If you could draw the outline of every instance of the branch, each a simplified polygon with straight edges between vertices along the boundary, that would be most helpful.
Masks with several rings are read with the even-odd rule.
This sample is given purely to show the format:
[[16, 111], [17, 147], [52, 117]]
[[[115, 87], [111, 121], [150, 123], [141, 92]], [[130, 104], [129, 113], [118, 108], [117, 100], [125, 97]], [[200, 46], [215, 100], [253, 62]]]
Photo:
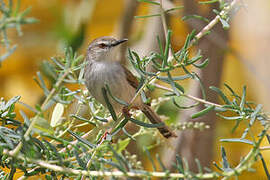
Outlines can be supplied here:
[[[196, 42], [207, 34], [207, 32], [208, 32], [220, 21], [221, 17], [227, 15], [238, 2], [240, 0], [233, 0], [228, 6], [224, 7], [224, 8], [220, 13], [219, 15], [218, 15], [199, 32], [192, 41], [191, 40], [190, 46], [193, 46]], [[168, 61], [172, 61], [174, 58], [173, 56], [169, 56], [169, 57]], [[179, 50], [176, 54], [180, 52]]]
[[[41, 114], [44, 110], [46, 106], [49, 101], [53, 96], [58, 88], [62, 83], [66, 76], [69, 74], [70, 70], [71, 69], [67, 69], [64, 73], [59, 79], [56, 83], [53, 89], [52, 89], [47, 97], [41, 106], [41, 111], [37, 116]], [[26, 140], [34, 127], [35, 124], [38, 119], [39, 118], [33, 118], [33, 121], [32, 119], [31, 123], [26, 131], [24, 135], [24, 137]], [[16, 148], [10, 152], [13, 156], [16, 156], [19, 152], [21, 149], [23, 144], [22, 141], [16, 146]]]

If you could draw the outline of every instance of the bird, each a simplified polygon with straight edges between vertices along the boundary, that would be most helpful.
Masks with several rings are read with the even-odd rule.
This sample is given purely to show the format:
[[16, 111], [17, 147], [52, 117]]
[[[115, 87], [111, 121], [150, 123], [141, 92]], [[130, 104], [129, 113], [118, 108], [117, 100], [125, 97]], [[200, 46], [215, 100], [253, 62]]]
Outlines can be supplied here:
[[[105, 85], [109, 86], [110, 91], [113, 96], [128, 103], [133, 99], [137, 89], [139, 86], [139, 82], [135, 76], [125, 67], [118, 61], [116, 60], [118, 52], [120, 51], [118, 47], [123, 43], [127, 41], [127, 39], [123, 39], [117, 40], [116, 38], [108, 36], [103, 36], [93, 40], [89, 45], [87, 50], [86, 57], [86, 61], [87, 61], [84, 74], [85, 84], [88, 90], [93, 97], [99, 102], [106, 107], [107, 105], [103, 95], [102, 90], [105, 86]], [[152, 109], [150, 105], [143, 103], [143, 102], [139, 95], [131, 104], [131, 108], [141, 110], [144, 114], [150, 121], [153, 124], [163, 123], [163, 126], [157, 127], [158, 130], [165, 138], [176, 137], [176, 134], [167, 126], [163, 122], [156, 112]], [[124, 105], [119, 103], [112, 99], [110, 99], [110, 103], [117, 114], [118, 113], [123, 112]]]

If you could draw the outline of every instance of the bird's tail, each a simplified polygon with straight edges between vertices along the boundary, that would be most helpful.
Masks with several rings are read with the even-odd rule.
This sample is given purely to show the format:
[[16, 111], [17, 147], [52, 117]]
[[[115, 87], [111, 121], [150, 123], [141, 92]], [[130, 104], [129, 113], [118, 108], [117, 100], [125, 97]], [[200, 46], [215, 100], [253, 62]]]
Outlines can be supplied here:
[[177, 137], [175, 133], [171, 130], [170, 130], [168, 126], [167, 127], [164, 123], [156, 113], [156, 112], [153, 111], [151, 107], [145, 104], [144, 104], [142, 108], [142, 111], [145, 115], [150, 121], [153, 125], [154, 124], [162, 123], [165, 125], [157, 128], [162, 135], [166, 138], [175, 137]]

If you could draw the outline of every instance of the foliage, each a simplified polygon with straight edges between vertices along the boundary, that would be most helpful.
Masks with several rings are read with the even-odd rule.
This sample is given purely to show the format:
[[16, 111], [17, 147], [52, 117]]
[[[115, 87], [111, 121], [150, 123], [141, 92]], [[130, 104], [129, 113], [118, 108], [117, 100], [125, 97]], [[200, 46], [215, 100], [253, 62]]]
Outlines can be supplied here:
[[[194, 80], [201, 84], [200, 78], [193, 70], [193, 68], [204, 68], [210, 61], [201, 56], [199, 49], [196, 55], [191, 55], [190, 48], [216, 24], [220, 22], [228, 29], [228, 14], [235, 5], [236, 1], [226, 4], [221, 0], [221, 8], [216, 18], [208, 22], [212, 26], [207, 26], [200, 33], [191, 32], [187, 37], [184, 45], [177, 53], [172, 52], [170, 41], [172, 32], [164, 27], [166, 31], [166, 43], [164, 48], [158, 39], [160, 50], [146, 57], [141, 57], [134, 51], [128, 49], [128, 57], [133, 67], [139, 75], [140, 85], [135, 96], [141, 96], [144, 102], [151, 102], [145, 95], [144, 90], [161, 89], [165, 91], [164, 96], [157, 99], [152, 100], [152, 105], [156, 110], [163, 101], [172, 101], [176, 107], [183, 110], [192, 108], [201, 104], [205, 104], [205, 109], [192, 115], [194, 119], [204, 115], [210, 111], [216, 111], [219, 116], [236, 124], [232, 131], [237, 131], [239, 124], [245, 124], [246, 128], [239, 139], [222, 139], [223, 142], [245, 143], [251, 146], [249, 153], [239, 161], [238, 166], [232, 166], [227, 158], [225, 149], [221, 147], [222, 161], [221, 165], [214, 163], [218, 170], [201, 167], [199, 160], [195, 160], [198, 166], [198, 173], [191, 172], [184, 158], [177, 156], [175, 166], [176, 172], [171, 172], [165, 167], [158, 154], [154, 160], [149, 151], [154, 144], [165, 143], [164, 139], [158, 135], [156, 128], [159, 125], [153, 125], [138, 111], [132, 112], [133, 118], [128, 118], [116, 114], [108, 101], [109, 112], [86, 92], [82, 90], [84, 82], [83, 76], [85, 64], [83, 56], [77, 55], [71, 48], [67, 48], [63, 57], [54, 57], [43, 63], [43, 72], [52, 83], [51, 90], [46, 84], [43, 75], [38, 71], [35, 80], [44, 92], [45, 100], [34, 108], [25, 105], [36, 114], [30, 118], [21, 110], [20, 114], [25, 122], [20, 122], [14, 110], [21, 96], [15, 97], [7, 101], [0, 99], [0, 119], [2, 123], [0, 129], [0, 153], [1, 161], [0, 165], [4, 168], [9, 169], [8, 173], [1, 171], [0, 176], [4, 179], [12, 179], [16, 171], [21, 171], [25, 174], [19, 179], [25, 179], [31, 176], [45, 174], [46, 179], [68, 178], [91, 178], [108, 176], [115, 177], [139, 177], [143, 178], [154, 177], [202, 179], [222, 177], [226, 179], [232, 176], [238, 176], [244, 171], [250, 170], [253, 164], [261, 158], [268, 177], [268, 171], [261, 153], [261, 142], [266, 136], [269, 128], [268, 115], [263, 112], [262, 105], [257, 105], [246, 100], [246, 87], [243, 88], [242, 95], [237, 94], [232, 88], [225, 84], [232, 97], [229, 97], [217, 87], [209, 87], [222, 98], [224, 104], [217, 104], [207, 101], [205, 95], [203, 100], [187, 94], [180, 82], [187, 79]], [[152, 164], [154, 172], [143, 169], [142, 163], [134, 156], [127, 151], [127, 146], [138, 137], [149, 134], [154, 139], [154, 143], [143, 149], [146, 155]], [[9, 1], [10, 5], [8, 11], [2, 2], [2, 12], [7, 19], [16, 17], [16, 27], [24, 23], [34, 22], [23, 18], [25, 14], [11, 13], [12, 1]], [[196, 123], [170, 125], [173, 129], [184, 130], [188, 128], [204, 130], [208, 125]], [[139, 126], [139, 130], [132, 135], [124, 126], [129, 122]], [[162, 16], [169, 11], [164, 10], [161, 3], [145, 0], [139, 1], [161, 7], [161, 13], [154, 16]], [[184, 106], [179, 102], [179, 96], [193, 100], [195, 104]], [[260, 122], [262, 130], [257, 136], [253, 133], [252, 128], [255, 122]], [[108, 87], [104, 87], [103, 92], [105, 99], [112, 95]], [[81, 115], [85, 106], [91, 114], [89, 118]], [[146, 68], [150, 63], [155, 70], [155, 73], [147, 71]], [[173, 69], [181, 72], [181, 76], [172, 76]], [[89, 127], [89, 132], [83, 132], [80, 127]], [[164, 86], [157, 83], [158, 79], [168, 85]], [[118, 103], [126, 104], [127, 103], [113, 97]], [[71, 107], [75, 109], [74, 113], [67, 113]], [[0, 30], [5, 34], [7, 25]], [[217, 1], [206, 1], [202, 3], [216, 3]], [[234, 115], [228, 117], [226, 111]], [[197, 18], [201, 16], [194, 16], [185, 18]], [[205, 88], [201, 85], [202, 95]], [[153, 162], [157, 160], [159, 167]], [[124, 135], [118, 135], [121, 130]], [[163, 25], [166, 23], [163, 17]]]
[[0, 56], [0, 64], [1, 66], [1, 62], [11, 55], [15, 50], [17, 46], [15, 45], [11, 45], [10, 41], [7, 34], [7, 30], [11, 29], [12, 28], [16, 28], [16, 30], [19, 36], [23, 34], [21, 29], [21, 25], [26, 24], [30, 24], [35, 23], [38, 21], [34, 18], [28, 17], [25, 16], [30, 12], [31, 7], [21, 12], [19, 12], [20, 4], [20, 0], [17, 0], [16, 6], [14, 8], [14, 5], [13, 0], [8, 0], [8, 4], [1, 0], [0, 3], [0, 11], [2, 15], [1, 18], [0, 23], [1, 41], [1, 47], [2, 45], [5, 49], [5, 53]]

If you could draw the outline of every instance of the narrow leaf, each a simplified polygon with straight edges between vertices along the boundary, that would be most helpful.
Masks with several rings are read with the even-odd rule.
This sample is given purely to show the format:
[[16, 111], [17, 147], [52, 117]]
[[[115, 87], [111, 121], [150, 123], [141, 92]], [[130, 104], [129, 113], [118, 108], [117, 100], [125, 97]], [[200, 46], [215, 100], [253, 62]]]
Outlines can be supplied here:
[[122, 105], [126, 106], [130, 105], [128, 103], [112, 95], [111, 91], [110, 90], [110, 86], [109, 88], [108, 84], [105, 84], [106, 89], [108, 92], [111, 98], [118, 103]]
[[209, 20], [206, 18], [202, 16], [198, 15], [187, 15], [181, 18], [183, 19], [181, 20], [185, 21], [189, 19], [198, 19], [203, 21], [209, 23]]
[[206, 59], [201, 63], [199, 64], [194, 64], [196, 63], [192, 64], [192, 65], [198, 68], [205, 68], [209, 63], [209, 59], [208, 58]]
[[162, 169], [162, 171], [165, 171], [163, 172], [167, 171], [167, 169], [161, 159], [159, 155], [160, 154], [156, 154], [156, 158], [159, 164]]
[[107, 95], [107, 91], [103, 86], [102, 91], [102, 93], [108, 109], [109, 109], [111, 115], [114, 121], [117, 121], [117, 117], [112, 105], [111, 104]]
[[230, 27], [229, 23], [227, 21], [220, 17], [219, 19], [222, 25], [225, 30], [229, 29]]
[[206, 114], [215, 108], [215, 106], [213, 105], [210, 106], [204, 109], [203, 110], [193, 114], [191, 117], [192, 119], [200, 117]]
[[151, 163], [154, 171], [156, 171], [156, 167], [153, 159], [152, 158], [150, 153], [146, 147], [143, 147], [144, 151], [145, 151], [147, 156]]
[[230, 105], [231, 103], [225, 95], [219, 88], [212, 86], [209, 87], [209, 88], [214, 91], [217, 92], [226, 104]]
[[125, 118], [124, 120], [120, 122], [118, 126], [111, 132], [111, 135], [114, 136], [116, 134], [127, 124], [128, 120], [128, 119]]
[[70, 117], [76, 118], [78, 120], [82, 120], [80, 121], [86, 122], [94, 126], [96, 126], [96, 124], [90, 121], [89, 120], [75, 114], [70, 114]]
[[167, 35], [167, 39], [166, 37], [167, 40], [165, 46], [164, 54], [163, 63], [163, 67], [162, 65], [163, 68], [167, 66], [168, 64], [167, 59], [168, 61], [168, 56], [170, 48], [171, 39], [172, 31], [170, 30], [168, 30]]
[[91, 143], [88, 141], [84, 139], [70, 130], [68, 130], [69, 133], [79, 141], [86, 145], [92, 149], [92, 148], [96, 148], [96, 145]]
[[137, 19], [144, 18], [148, 18], [153, 17], [160, 16], [160, 14], [154, 14], [150, 15], [139, 16], [135, 16], [133, 17]]
[[221, 147], [222, 162], [224, 170], [226, 171], [226, 170], [230, 169], [230, 166], [227, 159], [226, 153], [224, 147]]
[[181, 158], [177, 153], [176, 156], [177, 169], [180, 173], [184, 173], [185, 172], [184, 169], [183, 163]]
[[5, 104], [5, 105], [3, 109], [3, 111], [6, 111], [10, 106], [14, 104], [18, 101], [20, 101], [18, 100], [22, 97], [20, 96], [16, 96], [12, 98]]
[[79, 165], [81, 167], [85, 170], [86, 170], [86, 163], [80, 158], [79, 154], [75, 148], [74, 147], [73, 154], [74, 154]]
[[137, 0], [138, 2], [142, 2], [156, 5], [160, 5], [161, 4], [155, 1], [147, 0]]
[[129, 120], [135, 124], [140, 125], [138, 126], [142, 126], [148, 128], [156, 128], [164, 126], [164, 123], [152, 124], [145, 123], [141, 121], [131, 118], [127, 119]]
[[236, 116], [230, 117], [224, 116], [218, 113], [216, 115], [226, 120], [241, 120], [245, 117], [241, 116]]
[[240, 109], [242, 112], [246, 103], [246, 86], [243, 87], [243, 92], [240, 104]]
[[265, 161], [261, 153], [259, 153], [259, 156], [262, 162], [263, 167], [266, 174], [268, 180], [270, 179], [270, 175]]
[[256, 118], [258, 114], [261, 110], [262, 108], [262, 104], [258, 104], [255, 110], [251, 115], [250, 125], [252, 125], [255, 121]]
[[210, 0], [208, 1], [199, 1], [199, 4], [209, 4], [214, 3], [220, 1], [218, 0]]
[[220, 139], [221, 142], [237, 142], [240, 143], [238, 142], [252, 145], [255, 144], [251, 141], [246, 139], [238, 138], [232, 138], [228, 139]]

